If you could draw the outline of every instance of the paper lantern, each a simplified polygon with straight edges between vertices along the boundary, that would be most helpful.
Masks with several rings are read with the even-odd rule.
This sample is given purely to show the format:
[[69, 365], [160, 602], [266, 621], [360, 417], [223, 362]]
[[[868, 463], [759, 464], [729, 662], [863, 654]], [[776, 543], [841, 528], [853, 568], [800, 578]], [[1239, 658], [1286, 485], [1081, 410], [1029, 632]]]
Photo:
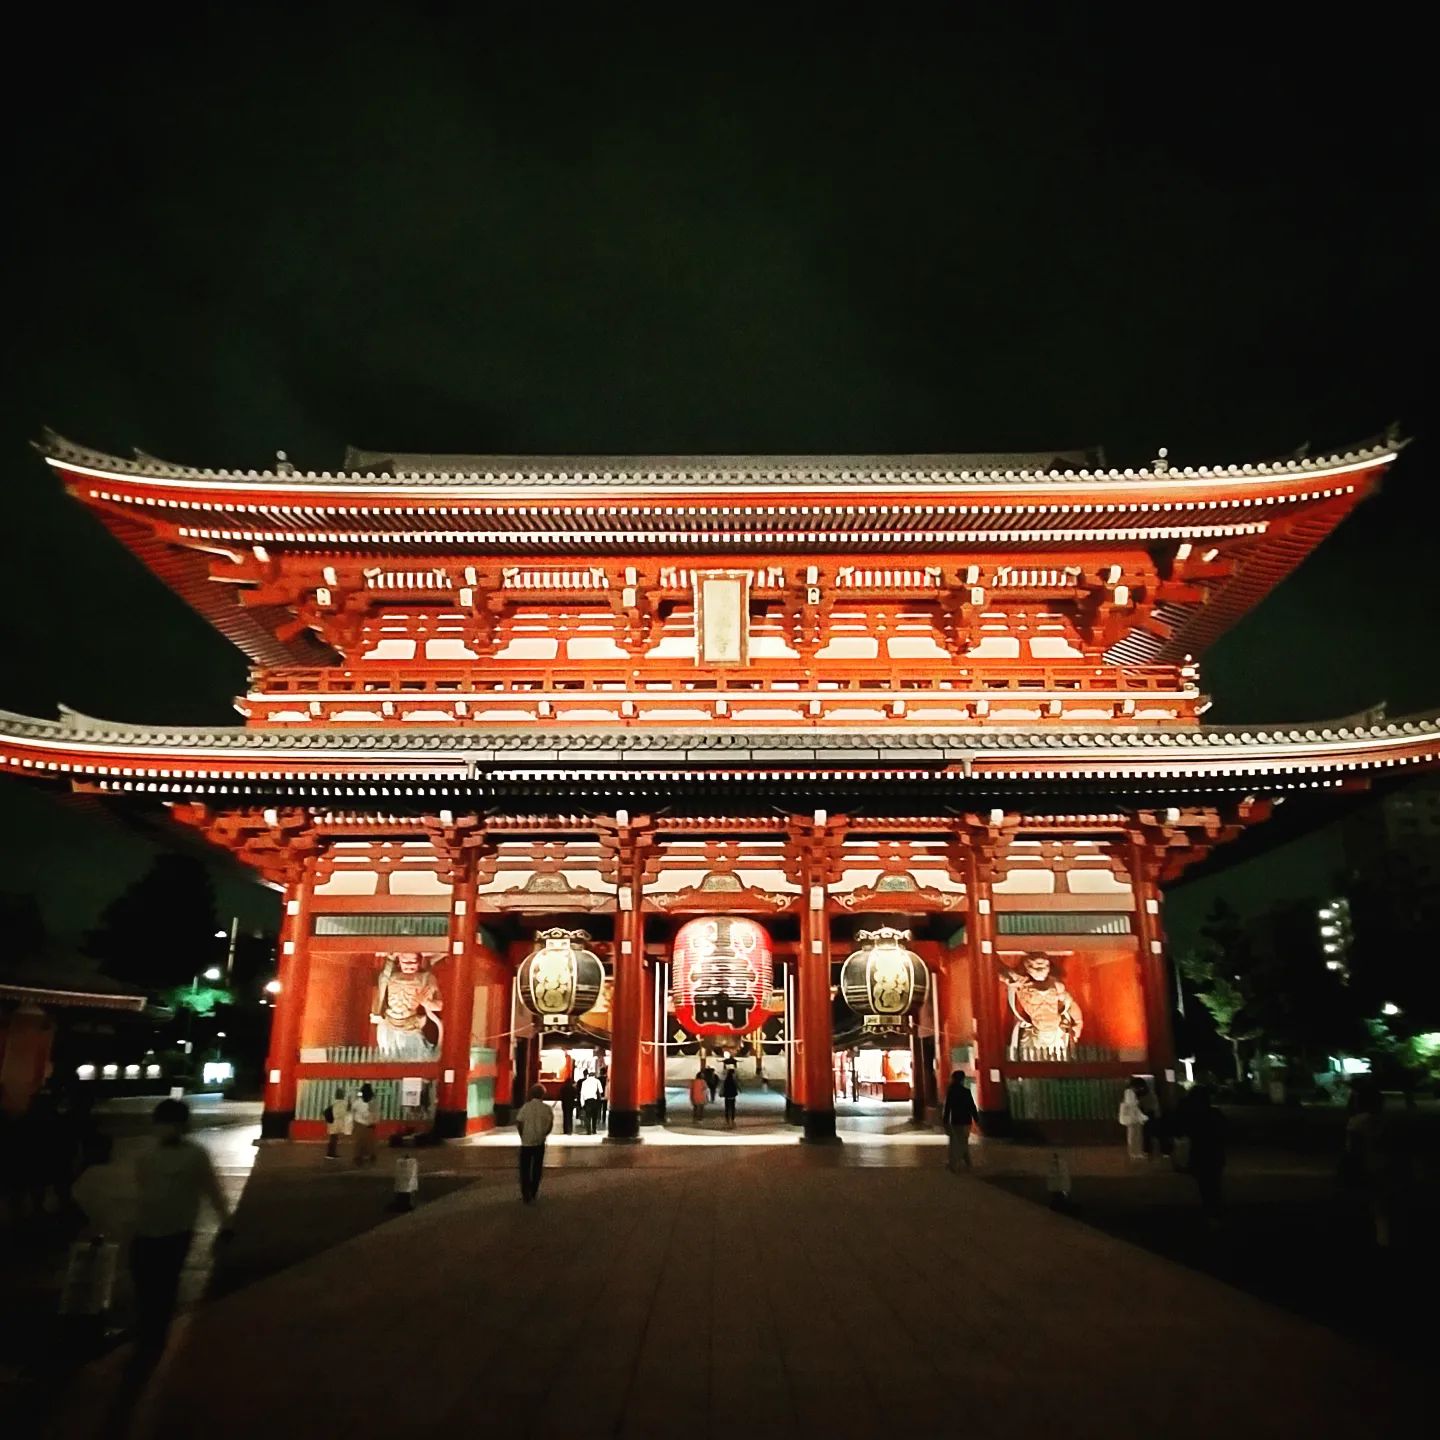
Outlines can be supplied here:
[[691, 1036], [743, 1036], [763, 1024], [767, 1016], [766, 1006], [772, 989], [773, 965], [769, 935], [753, 920], [735, 917], [716, 917], [688, 921], [676, 934], [673, 950], [672, 991], [678, 1024]]
[[908, 948], [911, 931], [881, 926], [873, 931], [859, 931], [856, 936], [856, 947], [845, 960], [840, 973], [840, 992], [846, 1004], [864, 1018], [866, 1029], [903, 1028], [905, 1018], [922, 1006], [929, 992], [929, 972], [924, 962]]
[[535, 948], [519, 968], [518, 987], [522, 1003], [546, 1025], [565, 1026], [575, 1017], [591, 1010], [599, 996], [604, 979], [603, 963], [587, 946], [591, 936], [585, 931], [558, 927], [537, 932]]

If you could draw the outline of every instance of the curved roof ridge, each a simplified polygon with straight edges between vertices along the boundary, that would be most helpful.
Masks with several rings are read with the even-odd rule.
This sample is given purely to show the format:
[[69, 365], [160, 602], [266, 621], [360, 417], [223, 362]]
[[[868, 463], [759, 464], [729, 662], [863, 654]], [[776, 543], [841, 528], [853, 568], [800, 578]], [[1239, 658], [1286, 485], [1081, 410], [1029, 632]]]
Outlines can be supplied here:
[[[882, 476], [913, 483], [1090, 483], [1295, 476], [1395, 456], [1409, 441], [1391, 431], [1366, 443], [1317, 455], [1223, 465], [1178, 466], [1164, 453], [1140, 467], [1090, 466], [1087, 451], [1056, 451], [1022, 455], [642, 456], [409, 456], [351, 450], [350, 457], [363, 463], [432, 462], [437, 469], [303, 471], [282, 462], [266, 470], [183, 466], [141, 454], [129, 459], [78, 444], [46, 428], [35, 448], [55, 465], [92, 469], [115, 476], [220, 483], [295, 485], [335, 483], [442, 487], [502, 481], [522, 476], [532, 484], [617, 481], [669, 484], [762, 481], [772, 477], [844, 479]], [[1030, 463], [976, 465], [986, 460]], [[447, 468], [459, 463], [473, 468]]]
[[142, 746], [179, 740], [220, 749], [307, 749], [317, 751], [439, 749], [555, 749], [671, 749], [679, 742], [705, 748], [770, 748], [835, 746], [1004, 749], [1023, 743], [1049, 749], [1127, 747], [1183, 750], [1216, 746], [1361, 740], [1440, 735], [1440, 709], [1362, 724], [1353, 717], [1323, 721], [1178, 727], [1102, 724], [1043, 727], [983, 723], [940, 727], [877, 727], [856, 731], [769, 727], [755, 731], [678, 726], [664, 730], [570, 730], [525, 724], [444, 728], [425, 726], [318, 728], [142, 724], [102, 721], [60, 705], [58, 718], [35, 717], [0, 709], [0, 738], [105, 741]]

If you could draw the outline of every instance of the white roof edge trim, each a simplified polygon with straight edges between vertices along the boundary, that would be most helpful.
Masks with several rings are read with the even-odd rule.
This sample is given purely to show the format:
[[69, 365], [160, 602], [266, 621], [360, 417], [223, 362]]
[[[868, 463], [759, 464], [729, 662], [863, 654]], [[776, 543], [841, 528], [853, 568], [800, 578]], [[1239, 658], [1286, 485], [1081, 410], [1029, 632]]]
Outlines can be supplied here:
[[[1248, 488], [1260, 483], [1297, 484], [1369, 470], [1392, 463], [1399, 453], [1397, 449], [1381, 449], [1356, 456], [1332, 457], [1297, 463], [1293, 470], [1284, 463], [1253, 465], [1250, 473], [1232, 474], [1232, 467], [1179, 467], [1159, 472], [1152, 469], [1043, 472], [1029, 471], [991, 471], [957, 472], [985, 478], [926, 485], [929, 491], [962, 490], [967, 494], [1010, 491], [1021, 485], [1027, 494], [1063, 494], [1097, 483], [1116, 490], [1139, 486], [1181, 491], [1197, 488]], [[479, 497], [503, 497], [512, 504], [517, 497], [584, 500], [594, 498], [596, 482], [581, 481], [573, 485], [528, 486], [500, 482], [484, 483], [478, 476], [456, 475], [450, 483], [388, 485], [382, 481], [345, 483], [310, 472], [280, 473], [272, 471], [245, 473], [223, 470], [197, 470], [192, 474], [161, 474], [142, 469], [114, 470], [45, 454], [45, 462], [56, 470], [114, 482], [141, 482], [155, 488], [184, 489], [207, 487], [269, 495], [289, 484], [317, 495], [348, 495], [411, 501], [428, 492], [455, 499], [471, 493]], [[854, 496], [855, 481], [836, 483], [794, 481], [786, 483], [748, 482], [751, 487]], [[866, 477], [866, 490], [901, 493], [915, 489], [917, 481], [886, 481]], [[627, 489], [664, 495], [684, 487], [652, 485], [639, 478], [624, 477]], [[714, 481], [695, 480], [697, 491], [713, 486]], [[420, 482], [424, 477], [417, 473], [408, 478]], [[744, 490], [744, 484], [724, 487]]]

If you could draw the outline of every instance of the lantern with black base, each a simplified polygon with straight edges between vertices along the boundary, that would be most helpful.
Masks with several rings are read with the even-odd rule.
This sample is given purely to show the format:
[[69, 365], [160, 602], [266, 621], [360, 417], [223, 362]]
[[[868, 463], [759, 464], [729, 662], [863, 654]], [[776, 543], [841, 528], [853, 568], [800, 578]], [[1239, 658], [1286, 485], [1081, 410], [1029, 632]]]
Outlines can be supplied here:
[[842, 966], [839, 989], [846, 1004], [863, 1019], [865, 1031], [909, 1031], [909, 1016], [921, 1009], [929, 993], [930, 976], [924, 961], [908, 947], [911, 931], [886, 926], [856, 932], [856, 945]]
[[755, 921], [739, 917], [716, 917], [688, 921], [676, 934], [673, 950], [673, 994], [677, 1023], [689, 1034], [698, 1037], [740, 1037], [757, 1029], [767, 1019], [766, 1006], [773, 984], [773, 959], [768, 933]]
[[517, 979], [521, 1002], [547, 1027], [569, 1027], [576, 1017], [591, 1010], [599, 997], [605, 976], [602, 962], [588, 947], [591, 936], [582, 929], [573, 930], [557, 927], [537, 932], [535, 948], [520, 967]]

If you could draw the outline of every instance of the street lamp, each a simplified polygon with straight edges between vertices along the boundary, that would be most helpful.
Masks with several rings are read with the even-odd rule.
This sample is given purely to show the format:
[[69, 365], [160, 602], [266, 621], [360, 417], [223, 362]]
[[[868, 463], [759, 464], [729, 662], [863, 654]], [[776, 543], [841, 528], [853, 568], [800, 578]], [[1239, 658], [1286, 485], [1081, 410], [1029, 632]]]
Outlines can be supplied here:
[[1388, 1017], [1392, 1017], [1400, 1014], [1400, 1008], [1392, 1002], [1385, 1002], [1382, 1006], [1382, 1014]]
[[209, 981], [214, 982], [220, 980], [222, 976], [222, 970], [217, 966], [210, 966], [203, 973], [203, 978]]
[[282, 991], [283, 987], [281, 981], [277, 978], [267, 982], [264, 987], [266, 993], [272, 996], [278, 995]]

